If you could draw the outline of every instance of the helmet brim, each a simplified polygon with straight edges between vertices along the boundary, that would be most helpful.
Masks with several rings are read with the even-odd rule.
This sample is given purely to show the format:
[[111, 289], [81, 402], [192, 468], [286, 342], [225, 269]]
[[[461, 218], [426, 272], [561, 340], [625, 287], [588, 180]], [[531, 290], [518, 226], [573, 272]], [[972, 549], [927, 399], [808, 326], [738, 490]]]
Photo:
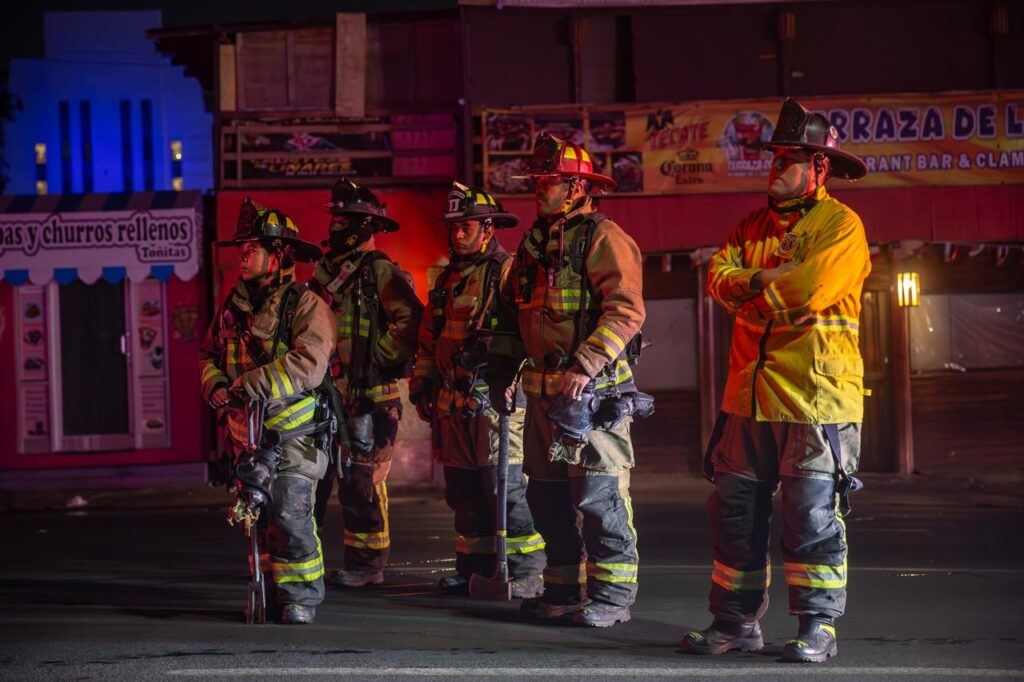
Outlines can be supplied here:
[[580, 172], [570, 173], [555, 172], [555, 173], [542, 173], [508, 176], [512, 179], [532, 179], [538, 177], [548, 176], [577, 177], [587, 180], [594, 184], [598, 189], [606, 191], [614, 191], [618, 186], [618, 182], [611, 177], [595, 173]]
[[863, 160], [853, 154], [827, 146], [800, 142], [772, 142], [768, 141], [749, 143], [744, 146], [748, 149], [773, 152], [779, 149], [800, 149], [811, 152], [820, 152], [829, 158], [832, 168], [832, 176], [843, 179], [854, 180], [864, 177], [867, 172], [867, 167]]
[[441, 221], [446, 224], [458, 222], [491, 220], [493, 225], [497, 229], [506, 229], [515, 227], [520, 224], [520, 220], [516, 215], [506, 212], [496, 212], [492, 213], [483, 213], [475, 215], [444, 216]]
[[[368, 211], [342, 210], [329, 208], [328, 213], [332, 215], [340, 215], [362, 217], [360, 218], [370, 217], [374, 227], [374, 232], [392, 232], [396, 231], [400, 228], [400, 224], [395, 220], [386, 216], [382, 216]], [[324, 206], [332, 206], [329, 203]]]
[[254, 236], [250, 237], [243, 237], [226, 240], [214, 241], [215, 246], [222, 247], [239, 247], [244, 243], [256, 241], [262, 242], [266, 241], [279, 240], [286, 243], [294, 249], [294, 260], [301, 262], [315, 262], [319, 260], [323, 254], [322, 250], [314, 244], [303, 240], [286, 237], [272, 236]]

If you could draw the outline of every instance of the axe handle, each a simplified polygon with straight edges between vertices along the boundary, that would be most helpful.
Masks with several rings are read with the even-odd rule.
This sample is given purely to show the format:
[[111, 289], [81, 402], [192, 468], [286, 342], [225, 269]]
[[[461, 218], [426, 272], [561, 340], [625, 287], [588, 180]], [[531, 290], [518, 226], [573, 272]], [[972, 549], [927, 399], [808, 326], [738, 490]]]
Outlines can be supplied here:
[[507, 558], [507, 499], [509, 459], [509, 415], [503, 412], [499, 412], [499, 452], [497, 472], [496, 511], [495, 519], [496, 527], [496, 578], [504, 582], [509, 581], [509, 574]]

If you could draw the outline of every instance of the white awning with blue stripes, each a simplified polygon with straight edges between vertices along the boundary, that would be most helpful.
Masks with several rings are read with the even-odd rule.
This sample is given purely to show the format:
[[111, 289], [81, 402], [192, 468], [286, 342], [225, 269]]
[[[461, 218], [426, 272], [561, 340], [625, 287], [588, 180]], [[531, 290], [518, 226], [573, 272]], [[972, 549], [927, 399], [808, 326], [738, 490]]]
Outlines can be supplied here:
[[163, 281], [174, 275], [185, 281], [193, 278], [202, 266], [203, 247], [200, 193], [196, 191], [179, 192], [145, 192], [118, 194], [52, 195], [18, 195], [0, 196], [0, 278], [14, 286], [30, 283], [40, 285], [53, 281], [65, 285], [77, 279], [89, 284], [101, 279], [114, 283], [127, 279], [137, 281], [151, 277]]

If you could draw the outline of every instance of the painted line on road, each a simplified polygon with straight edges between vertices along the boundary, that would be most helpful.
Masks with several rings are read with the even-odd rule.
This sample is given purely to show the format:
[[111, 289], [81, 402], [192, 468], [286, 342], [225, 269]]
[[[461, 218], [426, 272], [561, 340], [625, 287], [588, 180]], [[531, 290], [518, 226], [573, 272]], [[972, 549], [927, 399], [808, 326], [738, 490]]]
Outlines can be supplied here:
[[774, 666], [706, 668], [692, 668], [684, 666], [668, 668], [605, 668], [585, 669], [577, 668], [427, 668], [418, 667], [398, 668], [298, 667], [276, 668], [221, 668], [169, 670], [168, 674], [185, 677], [298, 676], [320, 676], [324, 675], [382, 677], [400, 676], [453, 677], [520, 677], [565, 676], [640, 678], [649, 677], [759, 677], [767, 675], [794, 677], [850, 676], [866, 677], [889, 676], [922, 676], [962, 678], [971, 677], [1021, 677], [1024, 673], [1022, 669], [992, 669], [913, 667], [810, 667], [778, 665]]
[[[1024, 574], [1024, 569], [1004, 568], [912, 566], [849, 566], [846, 572], [853, 573], [946, 573], [965, 574], [970, 573], [993, 574]], [[648, 571], [689, 570], [695, 571], [710, 572], [713, 567], [709, 564], [648, 564], [640, 563], [641, 573]], [[387, 574], [413, 574], [424, 571], [431, 571], [433, 567], [425, 566], [403, 566], [398, 570], [386, 569]], [[782, 573], [784, 568], [772, 566], [773, 573]]]

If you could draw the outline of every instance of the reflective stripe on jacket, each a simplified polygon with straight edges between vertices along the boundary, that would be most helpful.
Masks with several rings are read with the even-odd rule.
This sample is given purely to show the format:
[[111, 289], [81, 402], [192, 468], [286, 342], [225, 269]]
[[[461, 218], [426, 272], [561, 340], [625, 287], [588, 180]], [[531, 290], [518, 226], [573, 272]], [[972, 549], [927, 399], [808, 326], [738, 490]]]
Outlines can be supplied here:
[[[726, 388], [722, 408], [726, 412], [763, 421], [810, 423], [862, 422], [863, 418], [863, 363], [859, 349], [858, 325], [862, 286], [872, 267], [862, 221], [851, 209], [834, 199], [821, 186], [816, 204], [800, 213], [780, 214], [768, 208], [756, 210], [742, 220], [710, 262], [706, 292], [736, 315]], [[750, 281], [756, 273], [789, 261], [799, 264], [797, 268], [779, 277], [762, 291], [751, 290]]]
[[645, 310], [642, 294], [642, 259], [635, 241], [612, 220], [606, 219], [597, 224], [586, 254], [586, 264], [593, 301], [589, 292], [581, 292], [581, 274], [573, 269], [571, 255], [578, 233], [587, 223], [580, 218], [593, 211], [588, 200], [580, 210], [569, 216], [569, 227], [563, 235], [562, 267], [554, 273], [551, 287], [544, 265], [547, 251], [558, 252], [557, 238], [548, 240], [549, 228], [545, 221], [538, 221], [524, 239], [522, 253], [525, 263], [516, 265], [516, 272], [525, 274], [518, 284], [523, 300], [517, 303], [519, 330], [528, 357], [532, 360], [523, 370], [523, 389], [529, 395], [554, 395], [564, 370], [545, 369], [543, 357], [551, 353], [566, 355], [572, 352], [578, 310], [582, 304], [590, 309], [588, 325], [592, 331], [586, 336], [586, 329], [573, 357], [592, 378], [605, 370], [604, 384], [620, 384], [632, 381], [632, 373], [622, 356], [626, 344], [639, 330], [645, 318]]
[[[217, 314], [201, 346], [200, 368], [204, 398], [208, 401], [219, 387], [227, 388], [238, 379], [250, 398], [266, 402], [266, 427], [283, 430], [300, 426], [313, 418], [315, 399], [306, 392], [319, 387], [329, 366], [329, 358], [335, 342], [334, 324], [329, 308], [310, 290], [302, 289], [294, 310], [290, 333], [282, 336], [291, 343], [280, 342], [271, 352], [277, 330], [283, 296], [293, 285], [289, 283], [281, 286], [265, 299], [258, 311], [254, 312], [245, 287], [239, 286], [229, 296]], [[229, 408], [229, 430], [235, 443], [243, 447], [249, 437], [242, 410]], [[262, 365], [253, 356], [251, 347], [257, 343], [271, 362]], [[239, 325], [231, 318], [240, 311], [245, 319]], [[240, 333], [240, 328], [252, 336], [248, 343]]]
[[[502, 288], [508, 283], [514, 259], [499, 244], [493, 254], [459, 270], [450, 267], [438, 277], [446, 277], [444, 284], [443, 315], [444, 325], [438, 334], [435, 318], [431, 309], [423, 317], [419, 333], [419, 350], [409, 389], [410, 396], [420, 395], [430, 387], [438, 393], [437, 406], [443, 413], [459, 401], [454, 388], [459, 370], [456, 364], [456, 355], [461, 349], [466, 339], [473, 335], [478, 324], [482, 330], [493, 330], [497, 325], [496, 313]], [[489, 292], [485, 291], [489, 264], [494, 260], [498, 269], [497, 289], [493, 294], [493, 300], [488, 300]], [[504, 354], [502, 349], [508, 347], [509, 339], [505, 337], [496, 337], [490, 348], [491, 353]], [[488, 312], [490, 319], [480, 321], [481, 310], [485, 304], [489, 304]], [[479, 377], [474, 389], [485, 390], [487, 385]]]
[[[338, 330], [335, 357], [341, 368], [341, 376], [336, 382], [344, 398], [366, 397], [378, 403], [399, 399], [398, 381], [386, 381], [378, 385], [361, 387], [353, 394], [349, 389], [346, 375], [352, 362], [354, 334], [367, 339], [370, 335], [372, 325], [378, 325], [376, 345], [370, 349], [371, 362], [379, 368], [406, 363], [416, 351], [416, 339], [423, 308], [406, 276], [394, 262], [384, 257], [375, 258], [370, 265], [376, 285], [380, 311], [365, 310], [365, 306], [359, 305], [359, 320], [355, 319], [358, 282], [348, 281], [360, 276], [360, 271], [369, 252], [362, 252], [352, 260], [351, 275], [335, 284], [334, 279], [340, 275], [341, 263], [326, 259], [321, 260], [313, 276], [324, 289], [324, 296], [334, 313]], [[380, 317], [386, 322], [382, 326]]]

